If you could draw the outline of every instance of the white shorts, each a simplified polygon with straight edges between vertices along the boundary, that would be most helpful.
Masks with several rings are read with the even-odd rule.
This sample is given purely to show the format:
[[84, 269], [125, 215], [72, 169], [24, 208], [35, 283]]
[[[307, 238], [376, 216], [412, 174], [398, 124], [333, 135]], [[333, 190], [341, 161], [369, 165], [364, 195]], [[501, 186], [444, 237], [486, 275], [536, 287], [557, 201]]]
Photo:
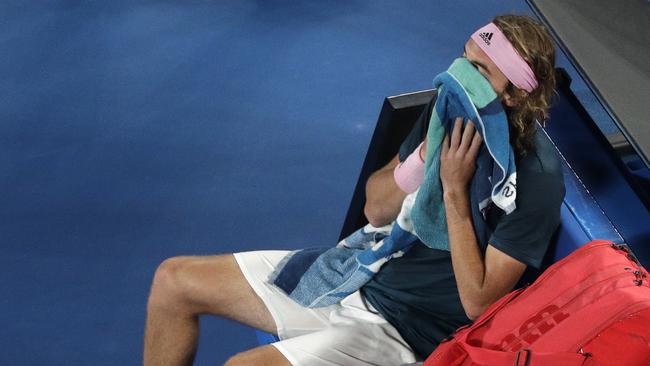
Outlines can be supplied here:
[[385, 320], [362, 296], [358, 291], [345, 298], [341, 303], [322, 308], [306, 308], [294, 302], [283, 292], [267, 282], [268, 277], [288, 251], [255, 251], [251, 252], [234, 253], [234, 256], [248, 282], [269, 310], [276, 324], [279, 341], [272, 344], [295, 366], [323, 366], [342, 365], [346, 366], [365, 365], [402, 365], [416, 362], [416, 355], [394, 327]]

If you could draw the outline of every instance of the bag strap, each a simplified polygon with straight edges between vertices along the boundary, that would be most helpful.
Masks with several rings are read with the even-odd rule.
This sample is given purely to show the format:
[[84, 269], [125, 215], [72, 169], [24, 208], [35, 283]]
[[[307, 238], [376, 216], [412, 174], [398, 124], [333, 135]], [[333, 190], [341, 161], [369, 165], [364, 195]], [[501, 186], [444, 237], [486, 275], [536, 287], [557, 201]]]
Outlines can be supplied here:
[[582, 366], [589, 356], [588, 354], [560, 352], [556, 353], [534, 353], [530, 350], [524, 349], [516, 352], [512, 351], [501, 351], [472, 346], [464, 342], [459, 341], [458, 345], [466, 351], [472, 361], [481, 365], [516, 366], [545, 366], [549, 365], [558, 366]]

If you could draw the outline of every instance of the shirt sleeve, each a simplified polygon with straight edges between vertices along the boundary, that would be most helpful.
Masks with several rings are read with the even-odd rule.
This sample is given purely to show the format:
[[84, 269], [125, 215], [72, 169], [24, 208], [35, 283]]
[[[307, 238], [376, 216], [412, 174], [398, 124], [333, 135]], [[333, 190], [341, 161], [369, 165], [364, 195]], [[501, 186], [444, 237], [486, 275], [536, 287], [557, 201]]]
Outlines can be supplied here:
[[424, 139], [427, 133], [430, 118], [435, 102], [435, 98], [431, 98], [433, 99], [426, 105], [415, 124], [413, 128], [400, 147], [399, 152], [399, 158], [400, 162], [405, 161], [408, 156], [417, 148]]
[[541, 172], [530, 175], [518, 182], [518, 186], [516, 203], [517, 207], [513, 212], [500, 218], [488, 242], [492, 246], [512, 257], [536, 269], [540, 268], [551, 239], [560, 222], [560, 209], [564, 195], [564, 186], [561, 176]]

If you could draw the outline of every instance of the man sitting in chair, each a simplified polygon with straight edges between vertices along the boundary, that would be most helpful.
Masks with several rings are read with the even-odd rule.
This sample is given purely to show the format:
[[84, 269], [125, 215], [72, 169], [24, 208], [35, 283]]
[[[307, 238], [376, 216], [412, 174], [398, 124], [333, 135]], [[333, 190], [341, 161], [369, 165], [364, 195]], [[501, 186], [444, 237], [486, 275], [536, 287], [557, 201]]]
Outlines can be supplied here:
[[[485, 244], [476, 235], [472, 215], [470, 184], [476, 169], [475, 161], [485, 143], [472, 122], [457, 117], [439, 146], [439, 173], [448, 238], [448, 250], [432, 248], [418, 239], [403, 255], [393, 257], [364, 285], [335, 304], [322, 307], [303, 307], [267, 280], [287, 255], [288, 251], [257, 251], [202, 257], [175, 257], [162, 262], [155, 274], [148, 303], [144, 353], [144, 365], [187, 365], [192, 363], [197, 344], [199, 316], [205, 314], [226, 317], [279, 336], [281, 341], [237, 354], [226, 365], [396, 365], [412, 363], [425, 358], [454, 330], [479, 316], [489, 305], [538, 272], [552, 235], [558, 225], [564, 190], [561, 169], [554, 149], [546, 139], [539, 138], [538, 123], [546, 121], [555, 85], [554, 69], [555, 51], [551, 39], [542, 25], [527, 16], [502, 15], [473, 34], [465, 44], [463, 55], [490, 84], [505, 112], [516, 169], [516, 209], [508, 213], [493, 204], [483, 208], [482, 213], [490, 234]], [[427, 133], [434, 108], [434, 100], [425, 109], [395, 158], [367, 180], [365, 214], [372, 226], [381, 227], [410, 214], [405, 208], [406, 198], [415, 196], [424, 178], [425, 157], [431, 155]]]

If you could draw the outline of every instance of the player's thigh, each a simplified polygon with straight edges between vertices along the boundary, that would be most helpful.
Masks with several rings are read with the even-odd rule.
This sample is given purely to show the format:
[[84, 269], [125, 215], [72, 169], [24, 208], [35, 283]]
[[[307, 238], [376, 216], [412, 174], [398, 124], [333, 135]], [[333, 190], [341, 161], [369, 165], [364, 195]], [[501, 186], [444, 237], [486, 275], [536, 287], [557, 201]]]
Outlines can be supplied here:
[[232, 254], [223, 255], [174, 257], [163, 262], [157, 271], [154, 285], [165, 289], [165, 295], [175, 298], [194, 314], [212, 314], [226, 317], [263, 330], [275, 333], [276, 329], [274, 320], [265, 305], [246, 280], [237, 262]]
[[330, 314], [341, 307], [337, 304], [319, 308], [308, 308], [299, 304], [292, 299], [282, 290], [270, 283], [269, 279], [280, 264], [290, 252], [274, 250], [270, 251], [256, 251], [235, 253], [234, 255], [248, 283], [263, 302], [275, 321], [278, 336], [282, 339], [294, 337], [322, 330], [331, 324]]

